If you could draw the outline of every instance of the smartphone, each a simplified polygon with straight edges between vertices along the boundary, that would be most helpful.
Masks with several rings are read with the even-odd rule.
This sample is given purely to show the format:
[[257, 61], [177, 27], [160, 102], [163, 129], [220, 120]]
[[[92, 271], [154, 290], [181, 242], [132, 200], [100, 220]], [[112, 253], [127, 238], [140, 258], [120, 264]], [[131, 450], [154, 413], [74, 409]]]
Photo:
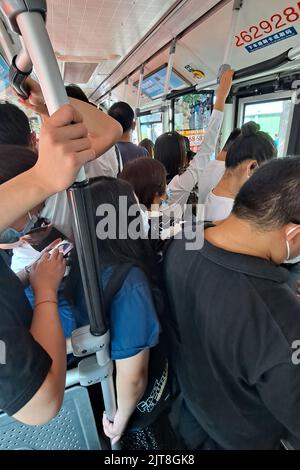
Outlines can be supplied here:
[[35, 228], [31, 229], [30, 231], [25, 234], [27, 235], [35, 234], [37, 233], [45, 231], [49, 228], [49, 225], [45, 225], [47, 226], [42, 226]]
[[65, 257], [70, 253], [73, 248], [74, 247], [72, 243], [66, 240], [64, 240], [58, 244], [51, 250], [49, 252], [50, 256], [52, 254], [54, 250], [58, 249], [63, 255]]

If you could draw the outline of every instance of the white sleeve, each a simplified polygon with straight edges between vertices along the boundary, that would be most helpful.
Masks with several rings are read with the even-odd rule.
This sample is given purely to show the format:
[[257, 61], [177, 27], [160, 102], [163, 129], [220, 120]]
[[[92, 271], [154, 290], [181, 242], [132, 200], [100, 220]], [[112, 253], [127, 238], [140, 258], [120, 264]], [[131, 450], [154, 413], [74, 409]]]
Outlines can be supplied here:
[[190, 193], [197, 183], [199, 178], [215, 150], [219, 136], [223, 118], [223, 112], [216, 110], [214, 110], [210, 119], [209, 125], [203, 141], [201, 145], [201, 149], [192, 160], [188, 168], [180, 175], [176, 175], [171, 181], [168, 186], [171, 196], [171, 204], [180, 204], [182, 207], [187, 201]]
[[86, 164], [85, 167], [88, 177], [93, 178], [93, 177], [102, 176], [117, 177], [118, 173], [118, 164], [115, 149], [114, 147], [111, 148], [101, 156], [95, 160]]

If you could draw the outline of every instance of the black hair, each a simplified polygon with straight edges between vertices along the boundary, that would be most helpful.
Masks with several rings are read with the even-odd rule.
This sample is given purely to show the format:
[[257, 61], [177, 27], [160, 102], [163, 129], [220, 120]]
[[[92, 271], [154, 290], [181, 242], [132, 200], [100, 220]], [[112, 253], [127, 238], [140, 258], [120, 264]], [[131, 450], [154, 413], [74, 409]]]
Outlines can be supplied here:
[[165, 193], [167, 184], [166, 179], [166, 171], [164, 166], [157, 160], [146, 157], [139, 158], [130, 162], [126, 165], [119, 177], [124, 180], [130, 183], [141, 204], [142, 204], [148, 209], [150, 209], [156, 194], [161, 196]]
[[65, 86], [68, 97], [76, 99], [83, 102], [90, 104], [90, 103], [86, 95], [83, 91], [79, 86], [74, 84], [69, 84], [71, 85]]
[[183, 136], [176, 132], [170, 132], [163, 134], [157, 138], [154, 151], [155, 157], [158, 160], [165, 166], [167, 172], [167, 176], [168, 182], [170, 181], [178, 174], [183, 170], [187, 162], [187, 153], [186, 148], [185, 141]]
[[186, 136], [184, 136], [184, 140], [186, 149], [187, 160], [190, 162], [196, 154], [196, 152], [192, 151], [190, 145], [190, 141], [188, 137]]
[[240, 136], [241, 132], [241, 129], [239, 128], [235, 128], [230, 134], [227, 140], [226, 141], [224, 146], [222, 150], [226, 152], [228, 152], [230, 148], [236, 139]]
[[24, 112], [16, 106], [8, 102], [0, 104], [0, 145], [16, 145], [28, 147], [32, 146], [31, 133], [30, 125], [28, 118]]
[[139, 146], [141, 146], [145, 148], [148, 152], [149, 157], [153, 158], [154, 152], [154, 144], [150, 139], [146, 138], [139, 143]]
[[8, 181], [22, 173], [30, 169], [34, 166], [37, 161], [37, 155], [34, 151], [29, 148], [23, 146], [7, 145], [0, 145], [0, 185]]
[[129, 104], [119, 101], [121, 102], [114, 103], [110, 108], [108, 111], [108, 115], [115, 119], [116, 121], [120, 123], [123, 129], [123, 133], [127, 132], [133, 128], [134, 116], [134, 112], [132, 108], [131, 108]]
[[245, 219], [251, 222], [263, 230], [277, 229], [291, 222], [300, 223], [300, 157], [285, 157], [287, 158], [273, 160], [261, 166], [242, 187], [236, 197], [232, 213], [241, 219]]
[[277, 157], [277, 149], [270, 135], [264, 132], [260, 131], [260, 126], [254, 122], [250, 121], [242, 126], [240, 136], [235, 139], [228, 151], [225, 162], [225, 165], [228, 169], [237, 167], [238, 165], [247, 160], [256, 160], [258, 164], [271, 159]]
[[[97, 244], [99, 253], [100, 263], [103, 268], [106, 266], [115, 266], [124, 263], [131, 263], [137, 266], [144, 271], [150, 283], [154, 286], [157, 282], [157, 272], [156, 257], [149, 240], [142, 237], [135, 239], [122, 233], [122, 236], [118, 236], [120, 227], [119, 222], [125, 215], [128, 221], [127, 230], [131, 222], [138, 219], [142, 225], [142, 219], [132, 187], [128, 182], [118, 179], [110, 177], [101, 176], [90, 180], [90, 187], [93, 203], [93, 214], [99, 214], [99, 207], [105, 208], [105, 206], [109, 205], [114, 208], [115, 213], [116, 231], [116, 237], [108, 237], [104, 239], [97, 238]], [[75, 255], [71, 271], [66, 283], [65, 294], [67, 299], [73, 303], [80, 281], [79, 266]], [[98, 224], [106, 220], [108, 215], [104, 209], [105, 215], [95, 215], [96, 230]], [[126, 210], [120, 202], [120, 196], [125, 201]], [[130, 215], [130, 208], [137, 209], [134, 214]]]

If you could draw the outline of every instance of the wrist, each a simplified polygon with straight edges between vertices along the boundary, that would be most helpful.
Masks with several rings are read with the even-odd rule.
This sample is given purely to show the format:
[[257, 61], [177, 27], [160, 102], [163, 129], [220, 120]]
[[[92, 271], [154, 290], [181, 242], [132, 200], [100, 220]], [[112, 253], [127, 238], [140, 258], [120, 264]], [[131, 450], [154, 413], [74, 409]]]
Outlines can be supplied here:
[[214, 105], [214, 109], [223, 112], [225, 108], [226, 99], [220, 99], [218, 97]]
[[41, 201], [43, 201], [53, 194], [53, 193], [50, 187], [48, 187], [48, 182], [43, 182], [40, 175], [36, 163], [36, 165], [29, 170], [24, 173], [23, 176], [28, 182], [28, 188], [32, 195], [32, 198], [38, 203]]
[[47, 288], [33, 287], [34, 294], [35, 298], [35, 304], [42, 302], [46, 300], [53, 302], [57, 302], [57, 291], [52, 289]]

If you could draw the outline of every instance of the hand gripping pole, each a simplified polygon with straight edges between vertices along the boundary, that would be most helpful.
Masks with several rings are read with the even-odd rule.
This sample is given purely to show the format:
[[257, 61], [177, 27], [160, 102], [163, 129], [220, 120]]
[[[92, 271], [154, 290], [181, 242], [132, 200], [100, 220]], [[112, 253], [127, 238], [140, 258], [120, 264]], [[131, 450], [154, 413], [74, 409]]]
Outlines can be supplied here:
[[[114, 391], [112, 372], [113, 368], [109, 353], [109, 332], [107, 328], [102, 289], [99, 271], [99, 263], [92, 201], [88, 181], [83, 167], [74, 184], [68, 192], [72, 215], [74, 235], [90, 322], [90, 326], [78, 335], [74, 331], [73, 349], [79, 351], [78, 356], [85, 356], [89, 350], [96, 355], [93, 366], [93, 381], [86, 379], [86, 375], [90, 374], [91, 368], [84, 366], [86, 359], [82, 360], [81, 373], [81, 383], [87, 384], [101, 382], [104, 401], [107, 416], [113, 421], [116, 410], [116, 403]], [[0, 8], [14, 32], [18, 33], [22, 37], [23, 48], [20, 54], [14, 58], [11, 73], [11, 78], [16, 90], [24, 97], [27, 93], [25, 81], [34, 65], [50, 116], [61, 107], [69, 102], [61, 76], [55, 55], [46, 29], [45, 22], [47, 8], [45, 0], [0, 0]]]

